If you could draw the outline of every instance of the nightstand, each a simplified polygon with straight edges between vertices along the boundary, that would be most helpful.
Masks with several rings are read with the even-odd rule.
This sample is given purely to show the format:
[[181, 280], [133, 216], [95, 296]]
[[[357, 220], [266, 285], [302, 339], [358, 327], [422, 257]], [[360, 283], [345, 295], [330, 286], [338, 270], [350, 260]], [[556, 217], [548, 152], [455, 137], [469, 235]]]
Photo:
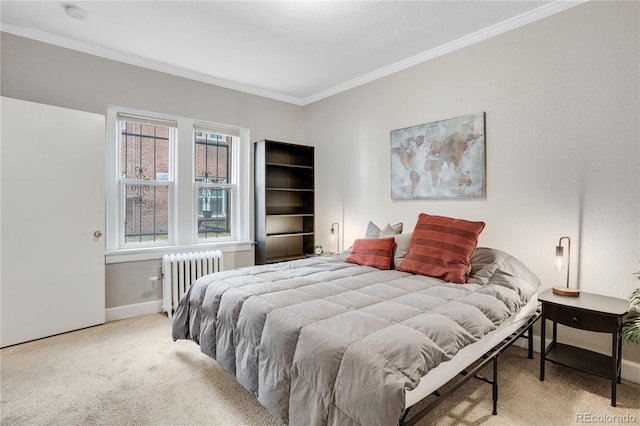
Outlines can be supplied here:
[[[616, 407], [616, 383], [620, 383], [622, 342], [620, 334], [624, 316], [628, 310], [628, 302], [622, 299], [582, 292], [578, 297], [567, 297], [554, 294], [550, 288], [539, 294], [539, 299], [542, 303], [541, 344], [540, 381], [544, 381], [545, 371], [545, 361], [549, 361], [602, 377], [611, 379], [611, 405]], [[581, 348], [557, 342], [557, 323], [570, 327], [585, 330], [612, 334], [611, 357]], [[545, 349], [545, 328], [547, 319], [553, 321], [552, 341]]]

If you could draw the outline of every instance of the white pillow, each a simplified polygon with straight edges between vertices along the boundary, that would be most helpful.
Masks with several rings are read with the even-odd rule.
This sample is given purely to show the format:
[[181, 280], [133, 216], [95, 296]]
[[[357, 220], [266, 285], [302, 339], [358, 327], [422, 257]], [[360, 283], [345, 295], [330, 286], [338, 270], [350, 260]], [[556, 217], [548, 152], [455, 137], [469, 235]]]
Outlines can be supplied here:
[[382, 230], [376, 225], [369, 220], [365, 234], [365, 238], [379, 238], [397, 235], [402, 233], [403, 228], [403, 224], [402, 222], [392, 225], [388, 223]]
[[394, 235], [395, 245], [393, 253], [392, 266], [393, 269], [396, 269], [400, 264], [408, 252], [408, 248], [412, 233], [406, 233]]

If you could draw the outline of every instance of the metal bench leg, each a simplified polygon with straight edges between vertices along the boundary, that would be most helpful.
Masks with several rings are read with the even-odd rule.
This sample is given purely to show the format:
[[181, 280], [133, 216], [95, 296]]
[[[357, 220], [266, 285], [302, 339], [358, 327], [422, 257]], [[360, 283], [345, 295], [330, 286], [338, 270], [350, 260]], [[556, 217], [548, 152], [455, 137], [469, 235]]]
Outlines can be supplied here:
[[496, 354], [493, 360], [493, 381], [492, 385], [493, 395], [493, 415], [497, 415], [498, 390], [498, 358], [499, 354]]

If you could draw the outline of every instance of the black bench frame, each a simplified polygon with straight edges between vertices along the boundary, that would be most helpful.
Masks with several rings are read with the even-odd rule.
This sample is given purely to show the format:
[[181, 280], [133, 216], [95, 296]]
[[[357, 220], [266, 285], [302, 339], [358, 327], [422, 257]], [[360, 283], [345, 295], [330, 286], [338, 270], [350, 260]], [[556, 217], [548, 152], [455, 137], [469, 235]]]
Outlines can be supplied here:
[[[541, 310], [539, 306], [534, 315], [527, 320], [528, 321], [516, 331], [480, 358], [482, 361], [478, 363], [469, 371], [465, 369], [458, 374], [462, 377], [447, 382], [454, 384], [445, 391], [437, 390], [425, 398], [436, 397], [433, 401], [416, 413], [409, 416], [415, 405], [405, 409], [399, 422], [399, 426], [410, 426], [415, 424], [430, 412], [448, 396], [454, 392], [472, 378], [475, 378], [484, 382], [492, 385], [493, 415], [497, 415], [498, 387], [498, 356], [511, 346], [516, 341], [521, 338], [526, 338], [528, 347], [528, 358], [533, 360], [533, 325], [541, 317]], [[493, 363], [493, 378], [489, 379], [478, 374], [489, 363]]]

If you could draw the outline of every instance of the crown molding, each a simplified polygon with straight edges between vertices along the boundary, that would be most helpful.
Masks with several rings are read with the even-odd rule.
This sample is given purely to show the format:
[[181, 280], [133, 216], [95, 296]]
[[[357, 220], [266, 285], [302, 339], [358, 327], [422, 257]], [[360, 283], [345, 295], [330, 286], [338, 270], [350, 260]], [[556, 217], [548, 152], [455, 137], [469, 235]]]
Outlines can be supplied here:
[[160, 72], [246, 93], [268, 98], [301, 106], [302, 99], [253, 86], [229, 80], [218, 78], [205, 74], [155, 60], [145, 58], [108, 48], [59, 36], [46, 32], [26, 27], [20, 27], [3, 23], [0, 29], [4, 32], [88, 54]]
[[15, 26], [3, 23], [0, 30], [4, 32], [112, 60], [209, 84], [300, 106], [304, 106], [414, 66], [518, 28], [545, 18], [584, 3], [589, 0], [566, 1], [562, 0], [549, 3], [538, 8], [433, 49], [427, 51], [319, 92], [304, 98], [300, 98], [241, 83], [219, 78], [162, 62], [133, 55], [112, 49], [59, 36], [31, 28]]
[[575, 1], [555, 1], [510, 19], [486, 28], [469, 35], [385, 67], [340, 84], [302, 99], [303, 106], [337, 94], [414, 66], [483, 41], [548, 17], [586, 2], [590, 0], [577, 0]]

